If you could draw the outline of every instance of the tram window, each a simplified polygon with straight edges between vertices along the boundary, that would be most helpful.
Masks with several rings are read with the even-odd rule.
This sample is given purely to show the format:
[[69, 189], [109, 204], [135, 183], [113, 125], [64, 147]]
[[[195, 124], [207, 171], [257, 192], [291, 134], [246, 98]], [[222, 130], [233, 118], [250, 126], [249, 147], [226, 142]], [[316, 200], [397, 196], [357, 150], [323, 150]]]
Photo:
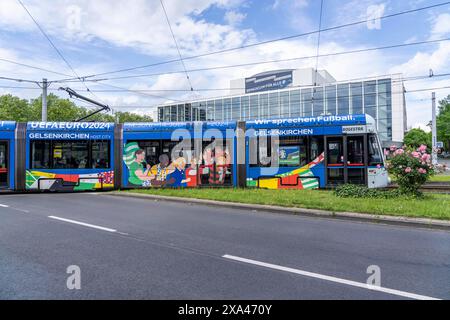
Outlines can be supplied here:
[[31, 167], [34, 169], [48, 169], [51, 167], [50, 164], [50, 142], [48, 141], [34, 141], [32, 142], [31, 151]]
[[383, 158], [381, 152], [381, 150], [379, 146], [377, 136], [372, 134], [373, 135], [369, 135], [369, 141], [368, 145], [369, 149], [369, 165], [371, 166], [382, 165], [383, 163]]
[[[272, 146], [273, 144], [272, 137], [268, 136], [263, 136], [265, 137], [261, 137], [257, 138], [257, 147], [256, 151], [257, 159], [257, 163], [252, 166], [257, 167], [270, 167], [273, 162], [276, 162], [277, 159], [274, 160], [276, 161], [272, 161]], [[275, 157], [275, 152], [274, 155]]]
[[348, 183], [357, 184], [365, 184], [365, 169], [351, 168], [349, 168], [348, 171]]
[[328, 140], [328, 164], [334, 165], [339, 164], [343, 164], [343, 151], [342, 140], [330, 140], [332, 139]]
[[364, 146], [364, 141], [362, 136], [354, 137], [349, 136], [347, 139], [347, 153], [348, 151], [347, 157], [348, 165], [359, 166], [363, 166], [364, 164], [364, 151], [363, 144]]
[[83, 169], [94, 168], [105, 169], [110, 167], [110, 141], [41, 141], [37, 140], [31, 142], [31, 157], [30, 161], [31, 169]]
[[332, 185], [343, 184], [344, 182], [344, 169], [337, 169], [333, 168], [335, 169], [328, 169], [328, 184]]
[[155, 165], [159, 163], [160, 149], [160, 141], [149, 140], [147, 141], [129, 141], [138, 143], [140, 149], [144, 150], [146, 163], [151, 165]]
[[310, 138], [309, 147], [310, 153], [309, 162], [311, 162], [318, 158], [324, 151], [324, 142], [323, 137], [317, 137], [319, 138], [313, 137]]
[[105, 169], [110, 167], [109, 165], [110, 161], [109, 160], [110, 156], [109, 147], [109, 141], [93, 141], [92, 144], [92, 155], [91, 162], [92, 168], [101, 169]]
[[277, 155], [278, 157], [277, 161], [279, 167], [297, 167], [302, 166], [307, 164], [306, 145], [306, 139], [302, 137], [282, 137], [279, 142], [280, 146], [279, 146]]
[[53, 161], [53, 167], [56, 169], [84, 169], [88, 167], [89, 152], [88, 141], [76, 141], [74, 142], [53, 142], [53, 151], [52, 155]]

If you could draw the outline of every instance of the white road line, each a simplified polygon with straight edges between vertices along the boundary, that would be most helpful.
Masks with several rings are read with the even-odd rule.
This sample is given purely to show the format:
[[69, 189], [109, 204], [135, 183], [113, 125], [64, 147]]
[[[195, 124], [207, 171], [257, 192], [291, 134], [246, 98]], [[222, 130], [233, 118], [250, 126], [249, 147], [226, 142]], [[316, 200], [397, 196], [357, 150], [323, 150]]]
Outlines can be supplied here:
[[296, 274], [304, 276], [328, 281], [347, 285], [356, 287], [390, 294], [413, 299], [420, 300], [441, 300], [436, 298], [431, 297], [387, 288], [375, 286], [367, 285], [369, 284], [348, 280], [339, 278], [310, 272], [281, 266], [272, 264], [249, 259], [234, 256], [230, 255], [225, 255], [221, 257], [228, 259], [245, 263], [259, 266], [272, 269]]
[[86, 223], [68, 219], [58, 217], [54, 216], [48, 216], [48, 218], [57, 220], [65, 222], [79, 225], [96, 229], [100, 230], [114, 233], [118, 231], [117, 230], [103, 227]]
[[4, 204], [0, 204], [0, 207], [7, 208], [9, 208], [9, 206]]

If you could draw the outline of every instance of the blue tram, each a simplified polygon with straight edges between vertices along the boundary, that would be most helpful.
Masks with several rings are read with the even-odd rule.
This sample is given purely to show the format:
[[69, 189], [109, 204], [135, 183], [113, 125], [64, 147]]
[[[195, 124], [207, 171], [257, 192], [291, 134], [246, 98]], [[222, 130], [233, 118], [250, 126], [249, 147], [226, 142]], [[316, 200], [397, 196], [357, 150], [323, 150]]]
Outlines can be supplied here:
[[389, 183], [384, 163], [384, 157], [378, 138], [374, 119], [367, 115], [343, 115], [301, 118], [228, 122], [140, 123], [115, 124], [111, 123], [75, 122], [34, 122], [26, 123], [0, 122], [0, 190], [33, 191], [63, 191], [104, 190], [126, 188], [242, 187], [276, 189], [313, 189], [331, 187], [345, 183], [353, 183], [376, 187], [385, 187]]

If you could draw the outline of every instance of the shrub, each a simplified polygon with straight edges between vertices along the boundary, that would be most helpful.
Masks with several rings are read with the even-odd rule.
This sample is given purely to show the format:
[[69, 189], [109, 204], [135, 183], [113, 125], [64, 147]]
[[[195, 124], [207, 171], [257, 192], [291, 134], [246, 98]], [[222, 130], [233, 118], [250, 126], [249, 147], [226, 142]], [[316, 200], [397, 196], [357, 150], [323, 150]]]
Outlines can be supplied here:
[[389, 160], [387, 166], [388, 172], [394, 176], [398, 184], [400, 192], [407, 195], [421, 195], [419, 189], [434, 173], [434, 168], [431, 162], [431, 155], [427, 153], [427, 146], [423, 145], [416, 150], [408, 150], [405, 148], [396, 149], [393, 145], [387, 155]]
[[337, 187], [334, 192], [336, 196], [343, 198], [361, 198], [384, 199], [388, 199], [398, 197], [400, 192], [396, 190], [392, 191], [377, 189], [371, 189], [365, 186], [350, 184], [346, 184]]

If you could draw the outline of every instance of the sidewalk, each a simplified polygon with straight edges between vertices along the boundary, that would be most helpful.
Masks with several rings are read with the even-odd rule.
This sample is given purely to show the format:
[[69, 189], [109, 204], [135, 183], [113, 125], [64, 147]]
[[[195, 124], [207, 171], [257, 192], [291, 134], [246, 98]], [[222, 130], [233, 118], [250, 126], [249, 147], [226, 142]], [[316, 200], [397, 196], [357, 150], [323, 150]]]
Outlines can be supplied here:
[[390, 216], [345, 212], [334, 212], [312, 209], [285, 207], [266, 205], [249, 204], [218, 201], [192, 198], [166, 196], [139, 194], [139, 193], [115, 191], [107, 193], [114, 196], [134, 198], [144, 199], [156, 201], [167, 201], [206, 205], [218, 207], [218, 206], [236, 209], [250, 210], [255, 212], [259, 211], [315, 217], [357, 221], [362, 222], [380, 223], [384, 224], [399, 225], [424, 228], [445, 230], [450, 232], [450, 221], [445, 221], [423, 218], [414, 218], [395, 216]]

